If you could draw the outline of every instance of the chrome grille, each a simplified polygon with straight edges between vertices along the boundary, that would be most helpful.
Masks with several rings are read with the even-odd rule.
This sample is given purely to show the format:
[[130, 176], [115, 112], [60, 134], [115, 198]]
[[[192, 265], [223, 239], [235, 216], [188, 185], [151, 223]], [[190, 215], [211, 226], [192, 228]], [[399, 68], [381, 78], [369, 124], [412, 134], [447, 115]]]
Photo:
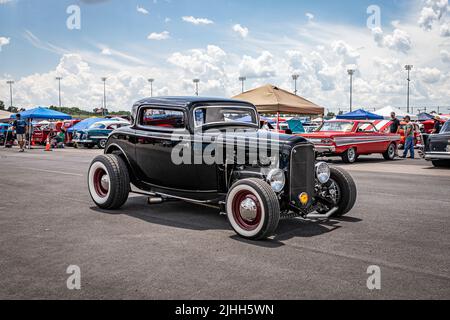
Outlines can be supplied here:
[[314, 193], [315, 175], [314, 169], [315, 165], [315, 156], [314, 147], [310, 144], [304, 144], [294, 147], [291, 152], [290, 179], [290, 202], [299, 208], [303, 207], [299, 199], [299, 195], [305, 191], [308, 195], [311, 202]]

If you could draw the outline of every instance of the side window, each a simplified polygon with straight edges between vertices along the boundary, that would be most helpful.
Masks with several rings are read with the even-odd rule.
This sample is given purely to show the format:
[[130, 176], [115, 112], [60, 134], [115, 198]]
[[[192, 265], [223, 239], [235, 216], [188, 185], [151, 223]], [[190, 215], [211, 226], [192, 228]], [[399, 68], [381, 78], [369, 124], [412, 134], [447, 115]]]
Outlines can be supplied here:
[[153, 108], [143, 109], [143, 111], [141, 114], [140, 125], [148, 127], [155, 127], [171, 129], [185, 129], [185, 119], [183, 111], [163, 109]]
[[377, 132], [377, 130], [375, 126], [371, 123], [361, 123], [358, 127], [358, 132]]

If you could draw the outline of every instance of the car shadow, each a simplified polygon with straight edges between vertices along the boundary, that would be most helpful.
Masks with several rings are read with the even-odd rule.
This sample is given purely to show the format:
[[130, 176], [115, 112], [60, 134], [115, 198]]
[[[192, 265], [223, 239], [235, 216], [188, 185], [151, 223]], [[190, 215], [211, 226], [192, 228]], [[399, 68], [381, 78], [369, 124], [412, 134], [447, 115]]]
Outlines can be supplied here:
[[[148, 223], [170, 227], [174, 228], [198, 231], [221, 230], [232, 230], [225, 216], [219, 214], [218, 209], [206, 207], [179, 201], [172, 201], [161, 204], [147, 205], [147, 197], [132, 197], [127, 202], [122, 209], [115, 211], [108, 211], [100, 209], [96, 207], [91, 207], [92, 210], [98, 212], [106, 214], [117, 214], [124, 215], [141, 220]], [[341, 218], [323, 221], [311, 221], [298, 218], [281, 220], [278, 227], [276, 235], [270, 239], [262, 241], [253, 241], [242, 238], [237, 235], [233, 234], [230, 238], [236, 241], [252, 245], [269, 248], [277, 248], [285, 245], [283, 242], [293, 238], [308, 238], [318, 236], [335, 231], [342, 227], [341, 222], [354, 223], [362, 221], [361, 219], [350, 217], [341, 217]]]

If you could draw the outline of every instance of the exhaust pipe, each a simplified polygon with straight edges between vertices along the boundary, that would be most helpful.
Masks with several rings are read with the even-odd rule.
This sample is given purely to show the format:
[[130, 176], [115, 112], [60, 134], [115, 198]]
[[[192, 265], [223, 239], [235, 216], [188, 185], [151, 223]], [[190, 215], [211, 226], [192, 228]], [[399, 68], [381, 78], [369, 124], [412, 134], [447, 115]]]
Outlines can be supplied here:
[[148, 197], [148, 200], [147, 201], [149, 205], [162, 204], [164, 201], [165, 200], [161, 197]]
[[309, 219], [320, 220], [324, 220], [328, 219], [335, 213], [336, 213], [339, 208], [337, 207], [332, 208], [329, 212], [325, 214], [321, 214], [313, 213], [307, 215], [306, 218]]

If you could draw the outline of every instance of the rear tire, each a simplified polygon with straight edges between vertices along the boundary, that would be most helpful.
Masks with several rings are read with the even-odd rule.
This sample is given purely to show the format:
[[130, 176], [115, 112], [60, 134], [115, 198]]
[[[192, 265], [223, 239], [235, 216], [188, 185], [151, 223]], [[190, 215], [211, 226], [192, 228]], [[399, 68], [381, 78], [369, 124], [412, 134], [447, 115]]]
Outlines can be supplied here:
[[331, 172], [330, 181], [335, 182], [338, 186], [341, 193], [339, 201], [337, 205], [339, 210], [332, 216], [335, 217], [339, 217], [343, 216], [352, 210], [356, 202], [357, 196], [357, 190], [356, 185], [351, 175], [346, 171], [340, 168], [332, 167], [330, 168]]
[[130, 180], [127, 166], [123, 159], [116, 155], [111, 154], [97, 156], [92, 162], [88, 174], [88, 186], [91, 197], [95, 204], [100, 208], [108, 210], [113, 210], [118, 209], [127, 201], [130, 190]]
[[269, 185], [263, 180], [251, 178], [239, 181], [233, 185], [228, 194], [226, 201], [227, 216], [231, 226], [238, 235], [244, 238], [252, 240], [260, 240], [265, 239], [273, 235], [277, 229], [280, 218], [280, 208], [278, 199], [275, 193]]
[[355, 163], [358, 157], [357, 152], [356, 154], [356, 149], [352, 147], [352, 148], [347, 149], [341, 156], [344, 163], [351, 164]]
[[395, 143], [391, 143], [388, 148], [383, 154], [383, 156], [385, 160], [389, 160], [391, 161], [395, 159], [396, 155], [396, 147]]

